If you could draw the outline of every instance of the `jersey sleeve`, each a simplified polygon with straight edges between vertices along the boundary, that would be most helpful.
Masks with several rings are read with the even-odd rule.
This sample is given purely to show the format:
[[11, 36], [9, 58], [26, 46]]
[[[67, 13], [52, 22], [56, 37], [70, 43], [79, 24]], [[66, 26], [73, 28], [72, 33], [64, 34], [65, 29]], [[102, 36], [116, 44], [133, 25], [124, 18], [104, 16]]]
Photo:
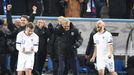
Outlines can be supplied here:
[[16, 48], [18, 51], [22, 51], [21, 44], [21, 39], [22, 41], [21, 34], [19, 32], [16, 39]]
[[93, 39], [94, 46], [96, 46], [97, 41], [95, 40], [97, 40], [94, 34]]
[[37, 35], [34, 40], [34, 45], [33, 43], [34, 51], [35, 52], [39, 51], [38, 50], [39, 43], [39, 39], [38, 35]]
[[113, 44], [113, 38], [111, 33], [110, 34], [109, 32], [107, 41], [109, 44]]

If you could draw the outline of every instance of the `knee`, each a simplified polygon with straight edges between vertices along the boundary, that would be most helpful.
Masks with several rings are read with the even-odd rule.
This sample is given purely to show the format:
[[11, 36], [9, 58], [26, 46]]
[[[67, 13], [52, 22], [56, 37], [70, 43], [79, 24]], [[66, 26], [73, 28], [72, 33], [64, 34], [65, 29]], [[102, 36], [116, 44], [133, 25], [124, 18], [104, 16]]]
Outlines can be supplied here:
[[115, 72], [110, 72], [110, 75], [119, 75]]
[[99, 75], [104, 75], [104, 69], [99, 69], [101, 70], [98, 70]]
[[26, 71], [32, 71], [32, 69], [31, 68], [27, 68]]

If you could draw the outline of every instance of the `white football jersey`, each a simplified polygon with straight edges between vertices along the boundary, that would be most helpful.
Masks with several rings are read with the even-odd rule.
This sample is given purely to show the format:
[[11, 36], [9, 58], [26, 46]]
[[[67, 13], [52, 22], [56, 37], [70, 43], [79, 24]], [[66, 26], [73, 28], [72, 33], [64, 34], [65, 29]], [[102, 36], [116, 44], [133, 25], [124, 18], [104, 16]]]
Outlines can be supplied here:
[[[39, 39], [38, 35], [37, 35], [33, 32], [34, 33], [29, 36], [26, 35], [24, 31], [22, 31], [18, 33], [16, 41], [16, 49], [20, 51], [22, 51], [23, 48], [25, 48], [25, 52], [37, 52], [38, 51], [38, 47]], [[33, 48], [34, 51], [32, 51]]]
[[113, 39], [111, 33], [107, 31], [106, 31], [103, 33], [97, 32], [93, 37], [94, 41], [97, 51], [97, 57], [107, 57], [108, 53], [108, 44], [113, 44]]

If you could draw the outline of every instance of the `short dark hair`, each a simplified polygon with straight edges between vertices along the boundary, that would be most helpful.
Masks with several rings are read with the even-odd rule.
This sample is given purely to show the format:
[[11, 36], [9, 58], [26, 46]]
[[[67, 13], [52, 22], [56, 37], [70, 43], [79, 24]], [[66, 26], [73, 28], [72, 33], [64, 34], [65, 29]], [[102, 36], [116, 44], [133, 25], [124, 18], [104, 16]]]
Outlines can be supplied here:
[[23, 15], [19, 18], [23, 18], [22, 17], [26, 19], [28, 20], [26, 21], [29, 21], [29, 17], [27, 15]]
[[35, 26], [32, 22], [30, 22], [26, 24], [26, 28], [34, 29], [34, 25]]

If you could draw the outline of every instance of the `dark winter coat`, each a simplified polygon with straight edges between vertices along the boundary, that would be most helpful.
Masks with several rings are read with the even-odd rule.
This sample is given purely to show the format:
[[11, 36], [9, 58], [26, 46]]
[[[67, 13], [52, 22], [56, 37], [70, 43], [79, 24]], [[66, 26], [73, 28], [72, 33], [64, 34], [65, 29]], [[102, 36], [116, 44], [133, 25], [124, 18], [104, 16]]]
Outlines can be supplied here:
[[9, 38], [8, 40], [8, 35], [10, 35], [10, 31], [7, 29], [8, 30], [4, 30], [2, 26], [0, 26], [0, 54], [9, 53], [9, 47], [8, 42]]
[[93, 35], [97, 33], [96, 28], [94, 28], [92, 32], [91, 31], [88, 43], [86, 50], [86, 55], [90, 55], [91, 54], [92, 55], [94, 48], [94, 46]]
[[66, 32], [60, 24], [59, 27], [56, 28], [56, 35], [60, 36], [59, 37], [58, 42], [58, 49], [61, 55], [65, 56], [63, 57], [71, 58], [72, 56], [76, 56], [77, 52], [77, 47], [78, 49], [81, 45], [83, 41], [83, 40], [80, 33], [77, 28], [74, 27], [72, 23], [70, 25], [70, 30], [67, 31]]
[[36, 26], [34, 31], [39, 37], [39, 44], [38, 53], [47, 53], [47, 48], [48, 34], [48, 29], [45, 27], [44, 26], [41, 30], [40, 28]]

